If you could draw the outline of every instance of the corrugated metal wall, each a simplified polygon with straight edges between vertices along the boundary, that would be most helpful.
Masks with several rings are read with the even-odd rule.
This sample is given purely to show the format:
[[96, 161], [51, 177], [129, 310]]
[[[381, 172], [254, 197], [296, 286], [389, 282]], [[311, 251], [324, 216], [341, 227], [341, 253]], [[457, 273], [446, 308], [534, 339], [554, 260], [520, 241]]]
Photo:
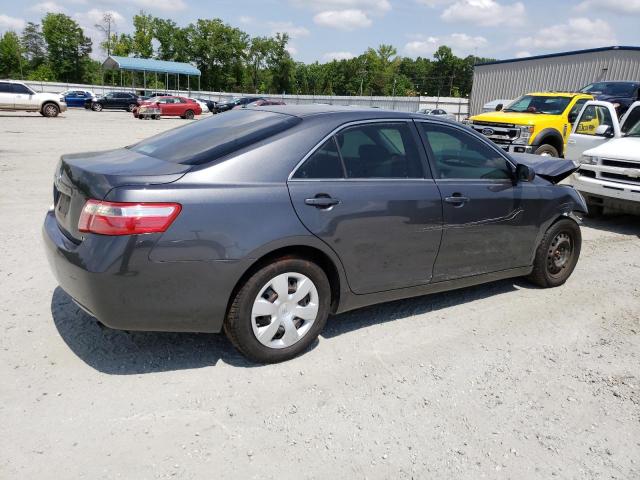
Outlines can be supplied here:
[[604, 80], [640, 80], [640, 51], [619, 49], [576, 54], [572, 55], [476, 66], [474, 70], [473, 85], [470, 103], [471, 114], [481, 113], [483, 105], [495, 99], [514, 99], [528, 92], [560, 90], [575, 91], [592, 82]]

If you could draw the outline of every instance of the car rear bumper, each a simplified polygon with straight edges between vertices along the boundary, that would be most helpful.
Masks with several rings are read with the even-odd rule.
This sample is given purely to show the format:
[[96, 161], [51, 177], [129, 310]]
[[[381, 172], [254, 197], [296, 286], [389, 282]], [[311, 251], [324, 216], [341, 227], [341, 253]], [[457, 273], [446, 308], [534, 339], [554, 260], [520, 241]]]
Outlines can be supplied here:
[[86, 311], [108, 327], [126, 330], [210, 332], [220, 332], [228, 301], [239, 275], [239, 262], [231, 261], [175, 262], [156, 262], [149, 260], [149, 253], [158, 237], [153, 235], [110, 237], [90, 234], [79, 245], [72, 241], [60, 230], [53, 211], [48, 211], [43, 228], [43, 236], [47, 257], [52, 270], [61, 288]]

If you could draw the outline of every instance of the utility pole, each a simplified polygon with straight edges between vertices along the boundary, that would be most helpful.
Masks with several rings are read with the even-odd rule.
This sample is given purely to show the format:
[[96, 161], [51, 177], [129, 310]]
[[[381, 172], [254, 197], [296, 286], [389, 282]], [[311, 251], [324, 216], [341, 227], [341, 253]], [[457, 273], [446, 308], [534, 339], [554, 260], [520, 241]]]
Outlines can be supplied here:
[[107, 55], [110, 56], [111, 54], [111, 43], [112, 39], [111, 36], [112, 26], [115, 26], [115, 20], [113, 14], [110, 12], [104, 12], [101, 23], [95, 24], [95, 27], [106, 35], [106, 39]]

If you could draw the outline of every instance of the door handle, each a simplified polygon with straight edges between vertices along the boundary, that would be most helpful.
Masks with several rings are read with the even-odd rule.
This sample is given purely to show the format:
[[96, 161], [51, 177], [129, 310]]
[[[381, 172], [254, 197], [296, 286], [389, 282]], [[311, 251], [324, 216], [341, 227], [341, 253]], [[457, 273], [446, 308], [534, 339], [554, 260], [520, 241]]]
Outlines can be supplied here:
[[311, 206], [321, 209], [327, 209], [332, 207], [340, 203], [340, 200], [331, 197], [325, 194], [318, 194], [313, 198], [309, 198], [305, 199], [305, 204]]
[[456, 207], [460, 207], [471, 200], [467, 197], [465, 197], [458, 193], [454, 193], [453, 195], [444, 199], [446, 203], [448, 203], [452, 204]]

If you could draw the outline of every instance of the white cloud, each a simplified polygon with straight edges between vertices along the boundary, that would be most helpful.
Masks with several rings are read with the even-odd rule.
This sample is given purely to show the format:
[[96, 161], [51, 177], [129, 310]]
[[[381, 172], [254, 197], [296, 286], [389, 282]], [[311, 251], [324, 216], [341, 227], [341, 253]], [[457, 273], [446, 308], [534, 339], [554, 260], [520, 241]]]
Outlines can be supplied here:
[[325, 53], [322, 58], [326, 61], [339, 60], [346, 60], [354, 58], [356, 56], [352, 53], [347, 51], [340, 51], [336, 52], [331, 52]]
[[532, 55], [529, 51], [524, 50], [516, 52], [515, 57], [516, 58], [522, 58], [531, 57]]
[[640, 14], [640, 0], [585, 0], [576, 6], [576, 10], [580, 12], [593, 11], [606, 11], [624, 14]]
[[130, 2], [142, 8], [154, 10], [158, 10], [162, 11], [171, 12], [179, 10], [183, 10], [187, 8], [187, 6], [184, 0], [134, 0]]
[[294, 46], [290, 44], [288, 45], [287, 45], [286, 49], [292, 57], [298, 53], [298, 49]]
[[371, 14], [382, 14], [391, 10], [391, 5], [389, 0], [290, 0], [290, 3], [296, 6], [310, 8], [315, 11], [338, 10], [359, 10]]
[[239, 18], [239, 22], [246, 25], [252, 24], [255, 22], [255, 18], [250, 16], [240, 16]]
[[416, 0], [416, 2], [420, 4], [425, 5], [432, 8], [450, 4], [455, 2], [455, 0]]
[[295, 25], [289, 21], [285, 22], [281, 21], [278, 22], [272, 21], [266, 23], [271, 30], [271, 34], [280, 33], [285, 33], [289, 34], [289, 37], [293, 39], [308, 36], [310, 33], [308, 29], [304, 27]]
[[451, 22], [464, 22], [482, 26], [490, 27], [507, 24], [513, 26], [523, 24], [526, 12], [524, 4], [520, 2], [509, 4], [502, 4], [494, 0], [457, 0], [445, 9], [441, 16], [444, 21]]
[[614, 31], [606, 21], [600, 19], [592, 20], [585, 18], [572, 18], [565, 24], [557, 24], [538, 30], [535, 35], [520, 39], [517, 44], [522, 47], [544, 49], [579, 48], [586, 48], [608, 46], [618, 44]]
[[23, 19], [9, 16], [4, 14], [0, 14], [0, 31], [9, 30], [20, 30], [24, 28], [26, 22]]
[[489, 43], [487, 39], [481, 36], [473, 36], [463, 33], [454, 33], [443, 37], [437, 37], [433, 36], [425, 37], [421, 35], [413, 35], [413, 40], [404, 45], [404, 51], [410, 56], [415, 57], [420, 56], [425, 57], [429, 57], [435, 53], [439, 46], [446, 45], [450, 47], [456, 54], [464, 56], [471, 54], [475, 54], [477, 50], [486, 47]]
[[371, 26], [372, 20], [368, 17], [366, 13], [361, 10], [353, 9], [347, 10], [336, 10], [322, 11], [314, 16], [314, 22], [319, 25], [326, 27], [339, 29], [348, 31]]
[[38, 13], [42, 14], [51, 13], [61, 13], [65, 11], [64, 7], [58, 4], [53, 1], [43, 1], [45, 2], [38, 3], [29, 8], [29, 10]]

